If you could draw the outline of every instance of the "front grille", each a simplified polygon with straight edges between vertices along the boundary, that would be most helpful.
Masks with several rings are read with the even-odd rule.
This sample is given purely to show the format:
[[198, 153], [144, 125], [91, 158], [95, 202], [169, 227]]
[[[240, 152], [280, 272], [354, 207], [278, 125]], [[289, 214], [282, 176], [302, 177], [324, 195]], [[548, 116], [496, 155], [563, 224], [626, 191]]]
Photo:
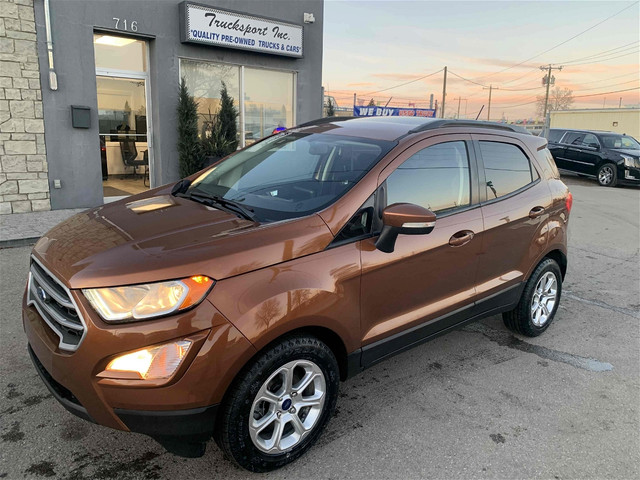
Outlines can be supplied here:
[[85, 324], [79, 313], [68, 289], [47, 270], [39, 261], [32, 257], [29, 280], [27, 301], [28, 305], [34, 305], [43, 319], [60, 339], [59, 344], [59, 349], [75, 351], [80, 344], [86, 331]]

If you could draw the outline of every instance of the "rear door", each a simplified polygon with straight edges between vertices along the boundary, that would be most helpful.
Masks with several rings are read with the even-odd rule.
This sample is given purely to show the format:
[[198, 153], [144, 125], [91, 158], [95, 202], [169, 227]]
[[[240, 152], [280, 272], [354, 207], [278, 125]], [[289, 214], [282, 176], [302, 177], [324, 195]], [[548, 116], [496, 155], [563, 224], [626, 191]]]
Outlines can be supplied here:
[[566, 161], [564, 158], [566, 146], [561, 143], [562, 139], [566, 132], [566, 130], [556, 129], [550, 129], [548, 137], [548, 148], [552, 155], [555, 161], [556, 165], [560, 168], [565, 168], [564, 165]]
[[564, 158], [566, 166], [560, 167], [571, 171], [581, 173], [590, 174], [591, 170], [588, 163], [584, 161], [583, 152], [583, 142], [587, 134], [584, 132], [577, 132], [569, 131], [563, 139], [563, 142], [565, 150], [564, 154]]
[[363, 365], [367, 365], [385, 355], [459, 321], [459, 309], [471, 309], [475, 295], [475, 281], [483, 229], [482, 217], [477, 199], [477, 171], [469, 135], [444, 135], [418, 142], [389, 164], [379, 177], [377, 217], [385, 206], [402, 202], [418, 204], [432, 210], [437, 215], [436, 226], [429, 235], [399, 235], [393, 253], [384, 253], [375, 248], [376, 237], [361, 241], [362, 275], [362, 299], [361, 316], [363, 352]]
[[546, 223], [552, 203], [551, 193], [546, 183], [542, 182], [531, 152], [518, 139], [496, 135], [473, 135], [474, 144], [479, 162], [480, 192], [484, 225], [483, 239], [478, 269], [477, 286], [478, 310], [485, 311], [510, 304], [519, 298], [520, 287], [533, 263], [543, 252], [547, 244]]
[[597, 175], [597, 170], [601, 160], [601, 147], [600, 143], [595, 135], [590, 133], [585, 133], [578, 148], [579, 152], [576, 160], [581, 171], [590, 175]]

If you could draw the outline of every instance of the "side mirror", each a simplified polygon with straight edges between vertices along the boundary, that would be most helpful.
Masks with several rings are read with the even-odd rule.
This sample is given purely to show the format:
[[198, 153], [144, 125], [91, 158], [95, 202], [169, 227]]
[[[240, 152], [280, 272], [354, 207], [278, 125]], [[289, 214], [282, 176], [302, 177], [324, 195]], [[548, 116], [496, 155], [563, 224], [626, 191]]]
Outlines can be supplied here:
[[597, 151], [598, 149], [599, 151], [599, 144], [597, 143], [589, 143], [588, 146], [589, 147]]
[[386, 207], [382, 212], [383, 227], [382, 231], [375, 245], [378, 250], [387, 253], [393, 252], [398, 234], [419, 235], [427, 234], [431, 232], [435, 226], [436, 216], [433, 212], [423, 207], [414, 204], [406, 203], [396, 203]]

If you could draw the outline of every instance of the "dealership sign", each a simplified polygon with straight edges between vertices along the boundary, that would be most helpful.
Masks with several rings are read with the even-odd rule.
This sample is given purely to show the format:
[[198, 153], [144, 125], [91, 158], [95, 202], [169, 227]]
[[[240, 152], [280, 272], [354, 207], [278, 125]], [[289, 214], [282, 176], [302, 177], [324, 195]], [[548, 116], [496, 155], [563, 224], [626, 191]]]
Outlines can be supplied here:
[[368, 116], [400, 116], [423, 117], [435, 117], [435, 109], [405, 108], [391, 107], [361, 106], [353, 106], [353, 114], [355, 117]]
[[303, 57], [303, 26], [262, 17], [258, 17], [187, 2], [180, 4], [182, 36], [182, 42], [192, 42], [224, 47], [255, 51], [272, 54], [296, 57]]

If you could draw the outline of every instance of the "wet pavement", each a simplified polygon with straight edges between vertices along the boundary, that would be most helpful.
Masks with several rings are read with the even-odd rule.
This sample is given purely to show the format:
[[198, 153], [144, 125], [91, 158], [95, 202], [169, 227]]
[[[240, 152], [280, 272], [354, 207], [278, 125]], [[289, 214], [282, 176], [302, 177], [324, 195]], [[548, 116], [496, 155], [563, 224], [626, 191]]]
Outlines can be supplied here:
[[506, 331], [499, 316], [490, 317], [383, 362], [341, 385], [336, 415], [315, 447], [294, 464], [272, 474], [256, 475], [240, 470], [226, 460], [212, 441], [202, 459], [182, 459], [167, 453], [150, 438], [103, 428], [75, 418], [58, 405], [41, 382], [28, 358], [19, 309], [28, 267], [29, 246], [0, 250], [0, 474], [0, 478], [122, 479], [207, 478], [535, 478], [640, 478], [640, 188], [601, 188], [591, 180], [566, 177], [575, 198], [570, 225], [569, 269], [557, 318], [545, 334], [532, 340]]

